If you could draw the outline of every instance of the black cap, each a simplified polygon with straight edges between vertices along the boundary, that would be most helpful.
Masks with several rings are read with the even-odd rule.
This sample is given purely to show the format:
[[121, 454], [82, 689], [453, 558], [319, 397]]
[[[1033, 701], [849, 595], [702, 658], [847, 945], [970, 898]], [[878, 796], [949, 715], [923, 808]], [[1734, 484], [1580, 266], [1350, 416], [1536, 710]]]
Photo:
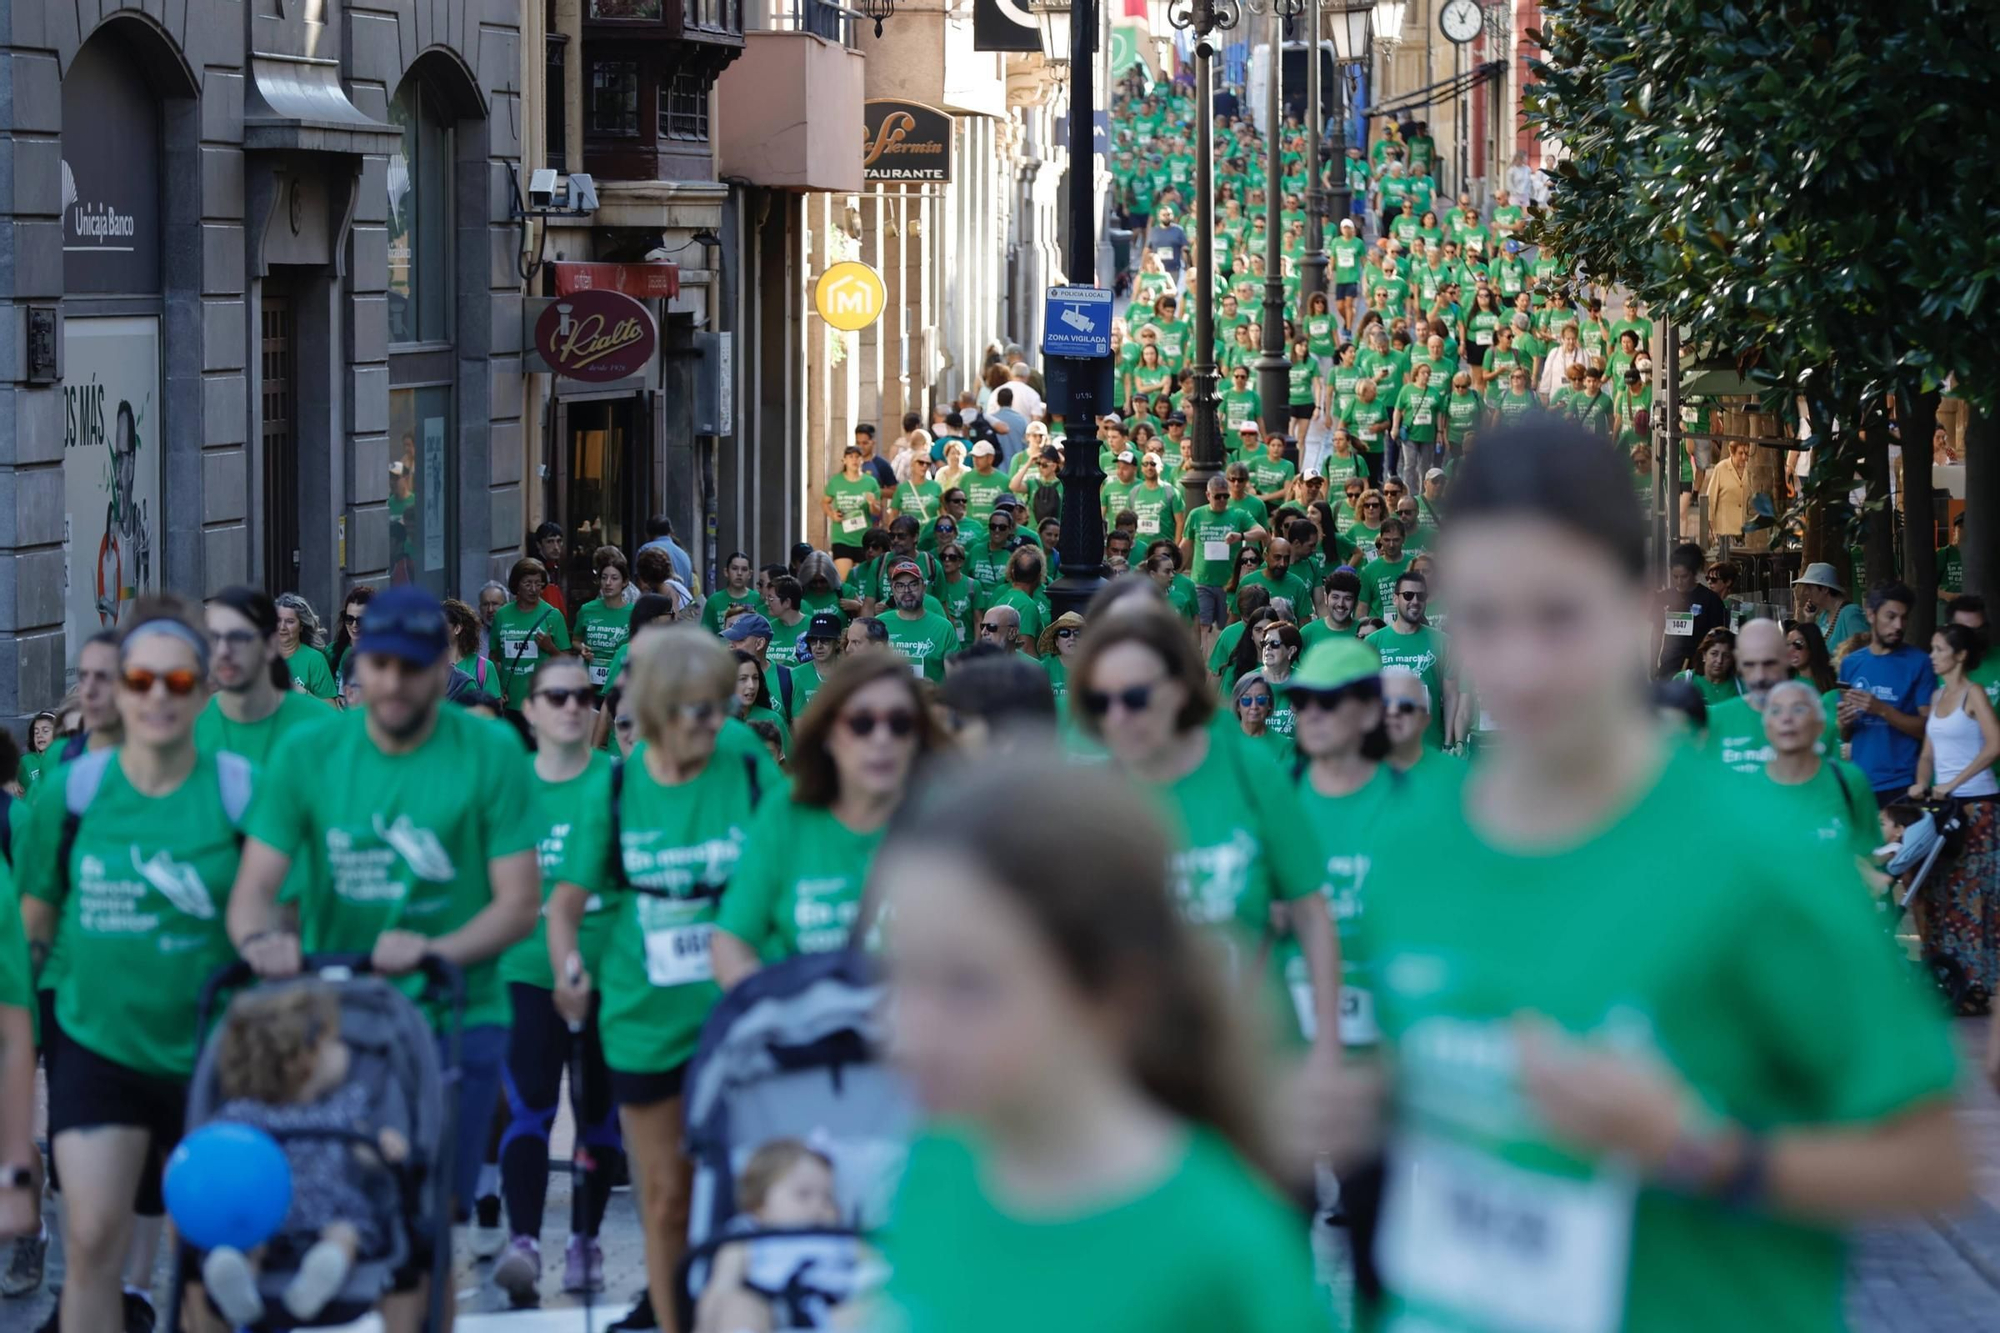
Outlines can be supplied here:
[[844, 627], [840, 614], [828, 611], [814, 613], [801, 637], [806, 640], [821, 639], [839, 639], [842, 635]]
[[1187, 418], [1184, 413], [1176, 411], [1169, 413], [1165, 420], [1165, 425], [1187, 425]]

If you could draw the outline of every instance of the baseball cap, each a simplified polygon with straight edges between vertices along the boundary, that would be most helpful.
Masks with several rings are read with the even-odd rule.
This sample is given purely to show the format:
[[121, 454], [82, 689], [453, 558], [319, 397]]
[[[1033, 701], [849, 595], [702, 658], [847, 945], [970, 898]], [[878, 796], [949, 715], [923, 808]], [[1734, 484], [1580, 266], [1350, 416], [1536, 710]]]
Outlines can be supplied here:
[[1424, 480], [1428, 481], [1433, 480], [1442, 480], [1446, 478], [1446, 474], [1442, 468], [1433, 467], [1424, 474]]
[[922, 579], [924, 574], [921, 568], [916, 562], [909, 560], [899, 560], [892, 564], [888, 572], [891, 580], [900, 577], [907, 576]]
[[1135, 454], [1129, 450], [1121, 452], [1115, 456], [1114, 462], [1119, 463], [1136, 463], [1137, 459]]
[[1185, 414], [1179, 411], [1169, 412], [1164, 424], [1169, 426], [1176, 425], [1187, 425], [1187, 418]]
[[722, 630], [721, 636], [726, 642], [739, 643], [748, 638], [759, 637], [769, 639], [772, 635], [772, 627], [768, 619], [759, 614], [754, 613], [739, 617]]
[[357, 653], [388, 655], [418, 667], [429, 667], [445, 654], [450, 640], [450, 630], [440, 601], [432, 594], [418, 585], [391, 586], [371, 599], [364, 610], [355, 647]]
[[992, 455], [996, 453], [995, 447], [991, 442], [982, 440], [975, 444], [970, 452], [974, 456]]
[[1048, 427], [1044, 422], [1038, 421], [1028, 423], [1027, 436], [1048, 435]]
[[1260, 428], [1257, 422], [1253, 420], [1246, 420], [1239, 428], [1239, 433], [1248, 434], [1259, 433]]
[[1377, 650], [1362, 641], [1352, 638], [1330, 638], [1321, 641], [1308, 650], [1286, 683], [1287, 689], [1331, 690], [1343, 687], [1365, 678], [1379, 675], [1382, 664]]
[[1301, 479], [1307, 481], [1324, 480], [1323, 472], [1316, 466], [1306, 468], [1306, 470], [1301, 474]]
[[1810, 563], [1795, 582], [1804, 585], [1822, 587], [1841, 592], [1845, 591], [1833, 564], [1822, 562]]
[[810, 619], [806, 629], [801, 637], [808, 640], [819, 639], [839, 639], [842, 635], [844, 627], [840, 616], [835, 612], [823, 611], [814, 614]]

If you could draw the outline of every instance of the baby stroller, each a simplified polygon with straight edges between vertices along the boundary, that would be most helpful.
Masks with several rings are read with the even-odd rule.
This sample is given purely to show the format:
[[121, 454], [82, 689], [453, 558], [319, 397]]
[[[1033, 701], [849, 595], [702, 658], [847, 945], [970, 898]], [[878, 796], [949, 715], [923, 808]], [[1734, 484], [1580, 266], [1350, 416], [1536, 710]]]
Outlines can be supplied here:
[[[879, 1055], [884, 1038], [883, 987], [870, 959], [856, 949], [793, 958], [759, 971], [730, 991], [708, 1018], [686, 1078], [686, 1148], [693, 1165], [689, 1250], [676, 1279], [679, 1327], [691, 1328], [718, 1249], [735, 1242], [750, 1244], [747, 1283], [770, 1299], [784, 1329], [826, 1328], [826, 1314], [856, 1292], [870, 1267], [861, 1238], [885, 1221], [916, 1120], [914, 1100]], [[734, 1186], [737, 1174], [759, 1146], [775, 1138], [796, 1138], [828, 1156], [835, 1164], [843, 1226], [825, 1230], [760, 1230], [739, 1211]]]
[[[355, 1154], [355, 1168], [387, 1243], [379, 1252], [360, 1254], [340, 1291], [311, 1322], [316, 1327], [351, 1323], [375, 1309], [386, 1295], [430, 1267], [428, 1328], [441, 1328], [451, 1275], [450, 1169], [455, 1099], [447, 1095], [447, 1084], [456, 1081], [464, 1004], [462, 975], [454, 965], [432, 956], [423, 959], [421, 998], [448, 1013], [449, 1067], [441, 1066], [432, 1030], [421, 1008], [385, 979], [371, 975], [366, 955], [317, 955], [306, 958], [299, 978], [261, 984], [281, 988], [315, 980], [333, 987], [341, 1013], [341, 1036], [353, 1052], [348, 1082], [364, 1082], [375, 1118], [368, 1131], [351, 1134], [355, 1144], [372, 1148], [381, 1129], [396, 1129], [410, 1144], [409, 1156], [401, 1163], [366, 1165], [370, 1154]], [[258, 983], [247, 964], [239, 962], [217, 972], [203, 988], [198, 1029], [208, 1034], [190, 1084], [185, 1125], [190, 1132], [211, 1120], [223, 1100], [217, 1084], [218, 1033], [209, 1027], [221, 998]], [[258, 1329], [272, 1333], [296, 1327], [280, 1299], [313, 1237], [280, 1234], [268, 1241], [257, 1281], [267, 1312]], [[200, 1273], [203, 1254], [183, 1242], [177, 1261], [167, 1330], [176, 1333], [186, 1287]], [[281, 1143], [292, 1134], [273, 1134]]]

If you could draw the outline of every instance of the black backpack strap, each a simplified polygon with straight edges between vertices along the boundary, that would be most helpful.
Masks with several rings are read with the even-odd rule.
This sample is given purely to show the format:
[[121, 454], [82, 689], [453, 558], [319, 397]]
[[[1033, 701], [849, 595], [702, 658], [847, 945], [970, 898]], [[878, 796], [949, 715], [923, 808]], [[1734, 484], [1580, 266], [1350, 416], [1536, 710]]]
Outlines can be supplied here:
[[625, 759], [613, 760], [610, 774], [609, 825], [609, 854], [612, 883], [622, 889], [631, 887], [626, 876], [622, 852], [622, 795], [625, 778]]
[[761, 801], [761, 782], [759, 772], [759, 757], [755, 754], [746, 752], [742, 755], [753, 813]]
[[14, 861], [12, 845], [11, 808], [15, 798], [10, 793], [0, 788], [0, 857], [4, 857], [7, 864], [11, 869]]
[[[779, 663], [775, 668], [778, 680], [783, 714], [788, 721], [796, 720], [793, 705], [794, 692], [791, 669]], [[755, 779], [753, 773], [753, 803], [755, 790]]]

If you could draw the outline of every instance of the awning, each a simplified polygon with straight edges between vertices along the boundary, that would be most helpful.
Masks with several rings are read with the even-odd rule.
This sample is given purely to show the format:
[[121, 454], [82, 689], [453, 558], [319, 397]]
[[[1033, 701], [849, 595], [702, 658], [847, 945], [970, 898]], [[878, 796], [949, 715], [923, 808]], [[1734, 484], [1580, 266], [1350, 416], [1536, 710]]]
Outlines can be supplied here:
[[250, 86], [246, 94], [244, 147], [248, 150], [314, 151], [359, 154], [388, 154], [396, 151], [402, 136], [397, 127], [369, 118], [350, 102], [341, 84], [339, 64], [334, 60], [252, 53]]
[[617, 263], [603, 262], [559, 262], [549, 264], [554, 273], [557, 295], [564, 296], [587, 290], [612, 290], [639, 299], [672, 298], [679, 295], [679, 265], [669, 262]]

